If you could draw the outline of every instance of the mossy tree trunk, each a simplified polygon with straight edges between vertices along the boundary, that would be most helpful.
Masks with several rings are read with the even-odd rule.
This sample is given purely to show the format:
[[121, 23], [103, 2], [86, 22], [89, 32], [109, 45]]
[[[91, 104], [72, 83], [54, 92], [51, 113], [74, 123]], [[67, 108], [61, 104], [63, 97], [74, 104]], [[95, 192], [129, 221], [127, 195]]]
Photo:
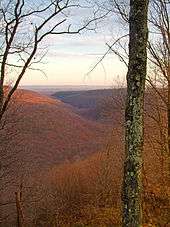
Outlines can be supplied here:
[[142, 161], [143, 139], [143, 118], [144, 96], [147, 62], [147, 52], [148, 30], [147, 22], [148, 10], [148, 0], [130, 0], [130, 12], [129, 21], [130, 27], [129, 56], [129, 61], [127, 77], [127, 95], [125, 115], [125, 151], [124, 174], [122, 193], [123, 215], [123, 226], [130, 227], [136, 227], [141, 226], [142, 220], [142, 203], [141, 199], [142, 185]]

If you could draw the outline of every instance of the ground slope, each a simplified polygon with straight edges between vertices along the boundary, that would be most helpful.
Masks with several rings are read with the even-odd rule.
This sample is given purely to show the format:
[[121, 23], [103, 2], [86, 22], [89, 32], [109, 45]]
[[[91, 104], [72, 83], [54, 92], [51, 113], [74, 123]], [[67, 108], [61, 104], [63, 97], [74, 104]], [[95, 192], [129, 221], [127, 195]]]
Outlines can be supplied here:
[[5, 126], [6, 133], [9, 134], [7, 143], [6, 144], [6, 149], [11, 150], [15, 153], [19, 153], [19, 157], [21, 163], [24, 163], [24, 167], [27, 165], [30, 170], [31, 166], [44, 168], [44, 167], [63, 162], [82, 158], [86, 156], [90, 153], [93, 153], [102, 147], [104, 143], [104, 139], [103, 137], [105, 129], [100, 124], [84, 119], [72, 111], [68, 106], [57, 100], [52, 99], [34, 92], [23, 90], [18, 90], [16, 93], [8, 112], [6, 119], [7, 123]]

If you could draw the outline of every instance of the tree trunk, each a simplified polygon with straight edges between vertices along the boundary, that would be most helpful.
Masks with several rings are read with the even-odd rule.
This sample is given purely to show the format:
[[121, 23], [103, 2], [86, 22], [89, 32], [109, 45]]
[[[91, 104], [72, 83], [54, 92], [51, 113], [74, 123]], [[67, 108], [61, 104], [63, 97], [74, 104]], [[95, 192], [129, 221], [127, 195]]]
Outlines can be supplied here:
[[125, 115], [125, 154], [124, 171], [124, 175], [122, 191], [123, 215], [123, 226], [130, 227], [137, 227], [142, 225], [142, 203], [141, 199], [142, 185], [142, 161], [143, 139], [143, 115], [144, 95], [146, 75], [147, 57], [147, 52], [148, 30], [147, 24], [148, 6], [148, 0], [130, 0], [130, 13], [129, 22], [130, 26], [129, 57], [129, 61], [127, 77], [127, 95]]
[[16, 197], [16, 202], [17, 218], [17, 227], [22, 227], [26, 226], [24, 224], [24, 217], [22, 207], [22, 185], [21, 183], [19, 191], [15, 193]]
[[[168, 74], [167, 72], [168, 76], [168, 102], [167, 109], [169, 110], [167, 110], [168, 126], [168, 155], [167, 159], [168, 163], [168, 181], [170, 178], [170, 58], [169, 56], [168, 63]], [[170, 45], [170, 42], [169, 43]]]
[[0, 81], [0, 124], [1, 126], [2, 114], [2, 110], [4, 97], [3, 84], [2, 85]]
[[[166, 47], [167, 46], [168, 47], [167, 54], [168, 56], [167, 61], [168, 59], [167, 66], [167, 72], [168, 88], [168, 103], [167, 107], [168, 111], [167, 109], [168, 127], [168, 178], [170, 175], [170, 20], [169, 22], [170, 17], [168, 16], [165, 21], [167, 21], [167, 31], [166, 29], [164, 33], [163, 31], [163, 41], [167, 43]], [[165, 10], [166, 8], [168, 12], [168, 5], [165, 5]]]
[[167, 112], [168, 124], [168, 151], [169, 149], [168, 153], [170, 150], [170, 83], [168, 80], [168, 108]]

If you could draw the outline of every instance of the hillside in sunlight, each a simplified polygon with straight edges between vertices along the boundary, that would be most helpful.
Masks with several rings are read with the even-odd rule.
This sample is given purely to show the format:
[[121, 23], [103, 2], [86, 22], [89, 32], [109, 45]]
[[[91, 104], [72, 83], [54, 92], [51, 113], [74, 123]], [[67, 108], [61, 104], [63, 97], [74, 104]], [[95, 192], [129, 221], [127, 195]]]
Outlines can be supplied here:
[[[124, 152], [124, 111], [125, 89], [114, 89], [116, 90], [87, 91], [65, 92], [52, 98], [31, 91], [23, 90], [18, 90], [13, 99], [4, 120], [4, 128], [2, 131], [6, 138], [1, 137], [1, 151], [7, 159], [4, 158], [4, 166], [10, 166], [10, 179], [11, 188], [5, 191], [3, 198], [5, 202], [10, 200], [11, 204], [6, 210], [2, 210], [6, 216], [6, 212], [14, 209], [15, 200], [14, 193], [18, 188], [18, 184], [22, 181], [25, 187], [23, 193], [25, 197], [24, 206], [24, 212], [27, 217], [34, 221], [34, 210], [36, 210], [36, 226], [52, 226], [51, 222], [57, 213], [58, 226], [82, 226], [120, 226], [121, 202], [121, 188], [123, 168]], [[144, 214], [145, 222], [150, 223], [151, 218], [153, 223], [161, 223], [160, 226], [164, 226], [168, 219], [168, 207], [165, 202], [170, 194], [170, 187], [168, 182], [166, 156], [162, 151], [162, 131], [160, 131], [160, 122], [162, 128], [166, 128], [166, 112], [163, 111], [163, 105], [158, 97], [153, 92], [147, 92], [145, 106], [145, 138], [143, 158], [144, 159], [143, 172], [144, 194]], [[5, 163], [5, 161], [10, 157], [10, 163]], [[30, 202], [33, 198], [38, 202]], [[156, 208], [150, 209], [156, 205]]]
[[[151, 212], [154, 220], [158, 222], [163, 223], [169, 208], [165, 206], [168, 195], [170, 195], [170, 186], [168, 178], [168, 162], [166, 150], [165, 151], [166, 130], [167, 124], [166, 107], [156, 92], [151, 89], [147, 89], [145, 96], [145, 117], [144, 128], [145, 126], [144, 150], [143, 157], [144, 161], [143, 168], [143, 181], [145, 190], [145, 208], [148, 213]], [[92, 119], [96, 122], [100, 122], [112, 127], [112, 134], [109, 141], [110, 151], [112, 158], [110, 169], [112, 175], [108, 178], [113, 180], [114, 189], [120, 196], [120, 185], [121, 185], [124, 150], [124, 107], [126, 91], [125, 89], [115, 89], [113, 90], [101, 90], [73, 92], [57, 92], [53, 96], [72, 106], [77, 113], [88, 119]], [[156, 207], [160, 207], [160, 209], [153, 209], [148, 211], [153, 205], [153, 201], [157, 203]], [[101, 179], [105, 179], [107, 175], [107, 171], [103, 170], [102, 174], [106, 175]], [[97, 159], [96, 160], [97, 165], [101, 166], [101, 160]], [[159, 90], [162, 95], [166, 97], [165, 91]], [[99, 178], [99, 173], [96, 173], [96, 178]], [[105, 150], [107, 155], [108, 146]], [[83, 172], [83, 167], [81, 171]]]
[[72, 111], [70, 107], [58, 100], [55, 100], [31, 91], [22, 90], [18, 90], [15, 95], [6, 116], [5, 130], [9, 133], [8, 137], [9, 137], [8, 141], [3, 148], [6, 146], [8, 150], [13, 150], [13, 152], [18, 154], [20, 161], [24, 167], [28, 167], [33, 166], [37, 168], [41, 167], [43, 168], [51, 166], [58, 163], [80, 159], [87, 156], [88, 154], [93, 153], [102, 148], [105, 143], [104, 139], [105, 131], [105, 127], [104, 127], [98, 123], [93, 122], [83, 118]]

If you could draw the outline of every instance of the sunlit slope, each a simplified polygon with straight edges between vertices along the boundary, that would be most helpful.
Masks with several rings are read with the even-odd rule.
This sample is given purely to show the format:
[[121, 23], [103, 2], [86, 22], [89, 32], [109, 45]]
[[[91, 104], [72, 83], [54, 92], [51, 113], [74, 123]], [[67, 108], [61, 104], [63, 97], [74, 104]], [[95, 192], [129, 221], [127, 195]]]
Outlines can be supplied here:
[[12, 149], [14, 153], [18, 153], [21, 162], [38, 167], [50, 166], [65, 161], [72, 161], [76, 159], [80, 159], [86, 156], [90, 153], [99, 150], [103, 146], [105, 130], [102, 125], [84, 119], [72, 111], [68, 106], [57, 100], [52, 99], [34, 92], [23, 90], [18, 90], [13, 99], [7, 115], [7, 123], [5, 127], [7, 132], [10, 134], [9, 137], [8, 149]]

